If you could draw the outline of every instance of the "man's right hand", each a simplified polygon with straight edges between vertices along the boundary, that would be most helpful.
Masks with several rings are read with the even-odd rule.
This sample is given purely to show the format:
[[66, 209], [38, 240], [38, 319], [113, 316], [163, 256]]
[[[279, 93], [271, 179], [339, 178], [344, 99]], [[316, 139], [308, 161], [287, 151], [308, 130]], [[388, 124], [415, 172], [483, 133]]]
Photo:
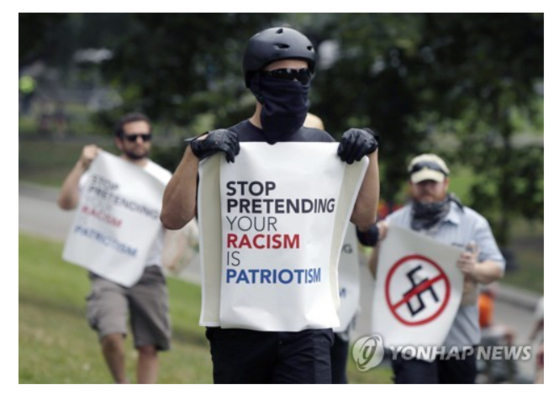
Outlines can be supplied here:
[[209, 131], [208, 133], [197, 138], [190, 143], [191, 149], [195, 156], [201, 160], [221, 151], [225, 153], [227, 162], [231, 163], [235, 161], [235, 156], [239, 154], [240, 150], [240, 146], [238, 136], [236, 132], [225, 129], [216, 129], [218, 130]]
[[82, 153], [79, 160], [81, 165], [83, 169], [87, 170], [91, 164], [91, 162], [95, 159], [98, 154], [100, 150], [96, 145], [87, 145], [82, 148]]
[[76, 208], [79, 202], [79, 184], [80, 178], [88, 169], [93, 161], [97, 156], [101, 149], [95, 145], [87, 145], [83, 147], [80, 157], [64, 181], [59, 193], [58, 203], [59, 207], [64, 210], [70, 210]]

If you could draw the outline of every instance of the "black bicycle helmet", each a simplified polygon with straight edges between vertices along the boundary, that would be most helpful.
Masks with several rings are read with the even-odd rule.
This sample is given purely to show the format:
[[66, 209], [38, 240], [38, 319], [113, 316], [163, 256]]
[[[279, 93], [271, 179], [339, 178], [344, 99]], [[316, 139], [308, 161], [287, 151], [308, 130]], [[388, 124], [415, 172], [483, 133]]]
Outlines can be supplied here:
[[250, 80], [253, 73], [261, 70], [269, 64], [275, 61], [285, 59], [299, 59], [307, 61], [311, 72], [314, 73], [316, 61], [316, 53], [312, 44], [306, 36], [296, 30], [285, 27], [276, 27], [264, 30], [254, 35], [249, 41], [243, 57], [243, 70], [246, 86], [250, 88]]

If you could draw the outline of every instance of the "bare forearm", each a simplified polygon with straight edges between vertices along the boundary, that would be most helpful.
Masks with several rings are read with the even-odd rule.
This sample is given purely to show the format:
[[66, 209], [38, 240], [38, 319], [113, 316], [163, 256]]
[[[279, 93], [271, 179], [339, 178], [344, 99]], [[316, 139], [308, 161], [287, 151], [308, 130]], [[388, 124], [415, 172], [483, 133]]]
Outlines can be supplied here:
[[351, 222], [355, 224], [360, 231], [365, 231], [375, 222], [379, 199], [379, 193], [380, 189], [379, 182], [378, 157], [378, 150], [367, 156], [369, 157], [369, 164], [362, 184], [358, 194], [351, 218]]
[[94, 144], [83, 146], [82, 152], [79, 159], [74, 167], [67, 176], [61, 188], [58, 200], [59, 207], [66, 210], [74, 209], [79, 204], [79, 184], [81, 176], [86, 172], [93, 161], [97, 156], [101, 150]]
[[498, 280], [502, 277], [504, 273], [499, 264], [493, 261], [487, 260], [475, 265], [475, 269], [471, 275], [474, 280], [480, 283], [484, 284], [488, 284], [494, 281]]
[[199, 160], [192, 152], [189, 146], [187, 147], [184, 156], [167, 186], [164, 193], [162, 210], [160, 218], [165, 228], [170, 229], [179, 229], [186, 225], [195, 215], [196, 207], [197, 173]]
[[60, 208], [65, 210], [69, 210], [73, 209], [78, 205], [79, 201], [79, 181], [81, 177], [87, 169], [80, 160], [76, 164], [66, 178], [61, 188], [59, 196], [57, 201]]

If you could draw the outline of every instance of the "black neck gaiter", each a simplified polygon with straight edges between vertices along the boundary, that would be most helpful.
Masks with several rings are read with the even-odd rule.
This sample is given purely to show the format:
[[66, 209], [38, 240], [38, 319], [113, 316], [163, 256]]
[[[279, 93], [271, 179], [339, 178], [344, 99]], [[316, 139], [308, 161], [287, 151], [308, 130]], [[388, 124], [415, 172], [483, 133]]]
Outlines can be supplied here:
[[286, 137], [300, 129], [306, 118], [309, 106], [308, 95], [310, 84], [304, 85], [297, 81], [291, 81], [281, 80], [267, 76], [260, 76], [257, 89], [253, 90], [257, 96], [262, 105], [262, 109], [260, 119], [264, 133], [268, 142], [272, 143], [285, 140]]

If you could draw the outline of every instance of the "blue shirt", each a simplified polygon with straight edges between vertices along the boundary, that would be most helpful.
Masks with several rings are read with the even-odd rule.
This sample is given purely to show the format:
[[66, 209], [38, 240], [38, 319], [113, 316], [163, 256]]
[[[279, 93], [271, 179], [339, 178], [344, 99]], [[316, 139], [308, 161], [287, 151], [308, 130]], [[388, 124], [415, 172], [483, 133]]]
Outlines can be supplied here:
[[[445, 244], [465, 249], [469, 242], [475, 242], [479, 249], [478, 262], [489, 260], [496, 262], [504, 272], [505, 266], [505, 261], [497, 245], [487, 220], [477, 212], [467, 207], [460, 208], [455, 202], [451, 202], [451, 207], [446, 217], [435, 226], [427, 230], [420, 230], [419, 232]], [[470, 346], [479, 344], [481, 337], [479, 323], [479, 312], [477, 303], [470, 305], [461, 305], [443, 345], [447, 347], [458, 346]], [[390, 225], [411, 229], [412, 215], [411, 203], [387, 216], [386, 221]]]

